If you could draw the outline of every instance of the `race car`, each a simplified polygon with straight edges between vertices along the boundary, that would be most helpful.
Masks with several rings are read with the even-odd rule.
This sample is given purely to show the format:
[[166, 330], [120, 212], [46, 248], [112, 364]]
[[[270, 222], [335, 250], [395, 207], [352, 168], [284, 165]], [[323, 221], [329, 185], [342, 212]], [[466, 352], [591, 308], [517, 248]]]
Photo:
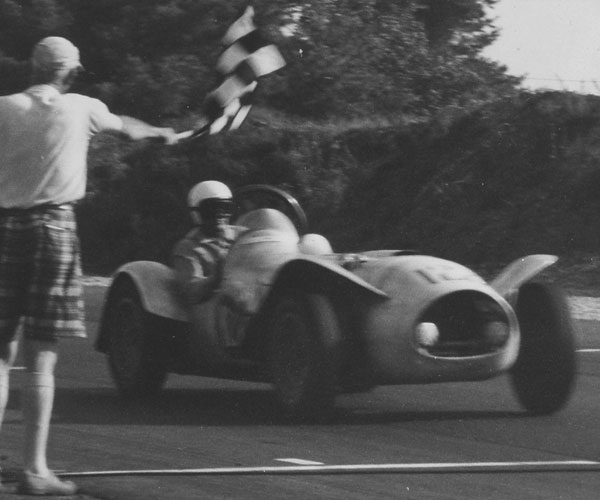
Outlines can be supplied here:
[[95, 347], [107, 356], [110, 370], [119, 392], [129, 398], [157, 395], [169, 373], [204, 376], [271, 383], [284, 415], [301, 419], [321, 418], [331, 412], [339, 393], [368, 390], [377, 386], [485, 380], [509, 372], [518, 400], [527, 412], [549, 415], [565, 406], [573, 390], [576, 374], [574, 331], [566, 298], [559, 288], [539, 280], [540, 273], [558, 260], [553, 255], [529, 255], [514, 261], [489, 282], [468, 268], [452, 261], [404, 250], [382, 250], [353, 253], [334, 252], [324, 236], [308, 232], [307, 216], [293, 195], [269, 185], [253, 185], [237, 190], [235, 224], [244, 228], [227, 255], [220, 284], [209, 298], [195, 308], [194, 319], [177, 291], [174, 272], [168, 265], [151, 261], [129, 262], [115, 271], [105, 302]]

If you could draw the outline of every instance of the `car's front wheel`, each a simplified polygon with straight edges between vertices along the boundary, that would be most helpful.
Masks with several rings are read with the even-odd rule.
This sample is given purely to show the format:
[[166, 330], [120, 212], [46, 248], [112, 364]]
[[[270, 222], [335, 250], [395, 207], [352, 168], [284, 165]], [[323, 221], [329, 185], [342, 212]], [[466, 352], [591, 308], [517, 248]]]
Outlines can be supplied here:
[[341, 333], [338, 319], [331, 301], [323, 295], [298, 292], [284, 292], [274, 303], [269, 315], [267, 359], [273, 385], [280, 404], [286, 416], [296, 419], [317, 419], [325, 417], [329, 414], [333, 406], [338, 385], [338, 376], [340, 360], [340, 345]]
[[574, 335], [571, 317], [566, 299], [561, 290], [548, 284], [535, 282], [523, 285], [520, 290], [516, 307], [521, 333], [521, 342], [520, 351], [515, 365], [512, 370], [512, 382], [519, 400], [525, 409], [536, 414], [549, 414], [559, 410], [566, 404], [573, 390], [576, 374], [575, 346]]
[[161, 362], [155, 339], [152, 334], [153, 328], [151, 317], [143, 308], [138, 290], [130, 280], [125, 279], [116, 284], [116, 288], [112, 291], [107, 305], [106, 316], [108, 331], [108, 357], [110, 372], [121, 395], [130, 398], [136, 398], [152, 396], [159, 392], [165, 382], [167, 374]]

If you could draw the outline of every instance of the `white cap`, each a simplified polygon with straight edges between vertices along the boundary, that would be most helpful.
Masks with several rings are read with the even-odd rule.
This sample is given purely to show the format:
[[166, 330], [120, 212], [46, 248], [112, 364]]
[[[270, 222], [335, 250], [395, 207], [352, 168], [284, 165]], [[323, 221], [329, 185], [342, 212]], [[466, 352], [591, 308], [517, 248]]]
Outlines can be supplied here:
[[61, 37], [51, 36], [43, 39], [38, 42], [34, 48], [31, 58], [32, 63], [35, 67], [43, 69], [54, 69], [56, 70], [81, 68], [79, 49], [67, 39]]

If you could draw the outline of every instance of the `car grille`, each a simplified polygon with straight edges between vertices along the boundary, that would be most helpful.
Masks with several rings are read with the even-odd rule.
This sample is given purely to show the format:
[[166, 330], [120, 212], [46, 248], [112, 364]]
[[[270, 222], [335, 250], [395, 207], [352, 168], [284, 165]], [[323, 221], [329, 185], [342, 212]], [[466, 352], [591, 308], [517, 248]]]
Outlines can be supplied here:
[[431, 356], [452, 358], [477, 356], [494, 353], [504, 347], [510, 336], [510, 330], [509, 321], [506, 314], [500, 305], [492, 298], [482, 293], [473, 291], [462, 291], [447, 295], [435, 302], [421, 317], [415, 331], [415, 341], [420, 352]]

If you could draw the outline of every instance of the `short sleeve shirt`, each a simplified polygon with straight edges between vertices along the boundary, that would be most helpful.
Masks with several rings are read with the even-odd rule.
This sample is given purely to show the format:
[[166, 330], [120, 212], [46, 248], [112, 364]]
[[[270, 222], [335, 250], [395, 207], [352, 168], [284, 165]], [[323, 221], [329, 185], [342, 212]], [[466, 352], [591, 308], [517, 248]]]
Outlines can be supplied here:
[[0, 97], [0, 208], [29, 208], [36, 205], [69, 203], [84, 198], [87, 178], [87, 156], [90, 138], [96, 133], [109, 130], [120, 131], [123, 127], [122, 119], [108, 110], [107, 106], [97, 99], [77, 94], [62, 94], [54, 87], [47, 85], [36, 85], [21, 93]]

